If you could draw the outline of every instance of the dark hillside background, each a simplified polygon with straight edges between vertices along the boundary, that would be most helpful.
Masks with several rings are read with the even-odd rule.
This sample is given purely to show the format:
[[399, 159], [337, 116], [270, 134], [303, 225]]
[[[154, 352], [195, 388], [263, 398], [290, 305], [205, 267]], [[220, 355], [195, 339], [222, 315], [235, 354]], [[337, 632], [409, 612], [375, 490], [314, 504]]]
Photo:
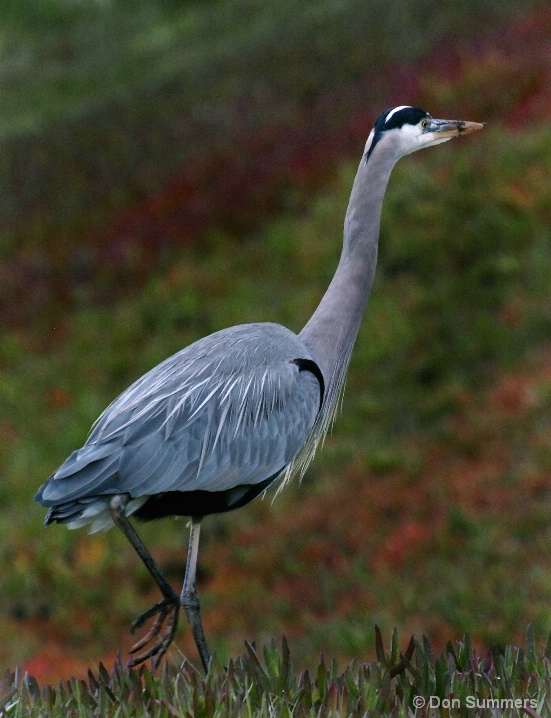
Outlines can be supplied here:
[[[57, 680], [129, 647], [128, 625], [157, 595], [122, 537], [42, 528], [43, 511], [31, 501], [37, 487], [84, 438], [92, 422], [106, 405], [137, 376], [192, 339], [231, 323], [275, 319], [297, 330], [315, 307], [335, 268], [354, 167], [376, 114], [392, 104], [416, 103], [438, 116], [488, 121], [487, 132], [405, 160], [396, 168], [385, 205], [378, 278], [354, 358], [342, 415], [306, 477], [277, 497], [205, 522], [200, 581], [206, 630], [221, 660], [242, 649], [243, 641], [287, 634], [296, 659], [307, 661], [322, 650], [346, 661], [372, 653], [373, 627], [428, 634], [436, 648], [468, 630], [481, 647], [517, 640], [531, 621], [539, 638], [551, 631], [551, 549], [549, 475], [551, 471], [551, 192], [551, 12], [545, 3], [510, 0], [456, 3], [427, 0], [267, 2], [236, 0], [203, 2], [42, 0], [33, 5], [11, 0], [0, 4], [0, 402], [0, 613], [2, 665], [21, 663], [37, 676]], [[185, 523], [167, 521], [143, 528], [143, 535], [175, 585], [183, 578]], [[176, 645], [193, 659], [193, 646], [183, 628]]]
[[[83, 286], [96, 297], [111, 301], [114, 284], [125, 291], [150, 274], [151, 262], [170, 261], [170, 251], [217, 228], [240, 236], [268, 215], [299, 203], [297, 195], [327, 184], [339, 160], [356, 157], [367, 128], [381, 109], [410, 97], [443, 113], [476, 111], [494, 119], [507, 119], [521, 108], [525, 122], [539, 110], [525, 103], [546, 89], [542, 69], [549, 68], [544, 49], [549, 27], [536, 16], [522, 17], [516, 2], [435, 3], [431, 0], [402, 0], [390, 9], [387, 2], [318, 0], [302, 3], [300, 10], [289, 0], [267, 6], [248, 0], [203, 3], [145, 2], [74, 3], [45, 0], [24, 11], [12, 0], [0, 8], [5, 61], [1, 78], [5, 99], [0, 127], [0, 227], [6, 243], [1, 294], [10, 322], [38, 315], [54, 300], [65, 310]], [[536, 59], [531, 45], [518, 44], [519, 32], [536, 45]], [[457, 88], [459, 76], [465, 90], [454, 97], [447, 85]], [[496, 65], [495, 44], [503, 56]]]

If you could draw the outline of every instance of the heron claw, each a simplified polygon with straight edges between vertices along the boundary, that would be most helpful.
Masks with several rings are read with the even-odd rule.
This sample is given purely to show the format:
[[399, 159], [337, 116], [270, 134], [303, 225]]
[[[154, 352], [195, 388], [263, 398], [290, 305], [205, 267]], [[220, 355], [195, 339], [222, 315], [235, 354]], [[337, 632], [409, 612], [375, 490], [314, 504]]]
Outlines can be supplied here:
[[[173, 640], [177, 629], [180, 603], [177, 596], [165, 598], [137, 617], [131, 625], [131, 633], [141, 627], [152, 617], [156, 616], [152, 626], [143, 638], [138, 641], [129, 651], [130, 657], [128, 663], [129, 668], [137, 666], [150, 658], [154, 658], [154, 667], [157, 668]], [[150, 648], [143, 653], [139, 653], [150, 644]]]

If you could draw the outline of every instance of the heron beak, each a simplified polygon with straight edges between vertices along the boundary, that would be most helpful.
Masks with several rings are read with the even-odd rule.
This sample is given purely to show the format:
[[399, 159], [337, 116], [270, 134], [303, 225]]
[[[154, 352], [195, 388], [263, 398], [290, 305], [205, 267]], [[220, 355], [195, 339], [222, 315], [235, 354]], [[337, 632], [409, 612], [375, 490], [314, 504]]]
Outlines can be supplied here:
[[469, 134], [483, 129], [487, 125], [483, 123], [455, 120], [446, 120], [430, 118], [422, 133], [432, 133], [436, 135], [438, 139], [444, 140], [461, 135]]

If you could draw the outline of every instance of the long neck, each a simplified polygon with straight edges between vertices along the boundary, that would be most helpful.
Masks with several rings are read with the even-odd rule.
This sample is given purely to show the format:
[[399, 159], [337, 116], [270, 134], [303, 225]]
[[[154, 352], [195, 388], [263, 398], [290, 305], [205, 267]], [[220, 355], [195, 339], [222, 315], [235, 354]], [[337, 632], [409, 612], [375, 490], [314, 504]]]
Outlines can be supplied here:
[[315, 312], [299, 335], [311, 351], [323, 374], [326, 383], [328, 404], [334, 404], [343, 385], [350, 357], [373, 282], [375, 273], [382, 203], [389, 177], [397, 157], [390, 153], [374, 151], [367, 164], [362, 157], [354, 182], [344, 224], [344, 243], [339, 263], [332, 281]]
[[283, 486], [296, 471], [303, 474], [330, 426], [338, 405], [338, 401], [343, 389], [350, 357], [373, 282], [375, 273], [382, 202], [391, 171], [398, 157], [384, 151], [382, 147], [377, 147], [366, 164], [363, 158], [357, 171], [345, 220], [343, 248], [338, 266], [332, 281], [315, 312], [299, 335], [311, 352], [322, 372], [325, 383], [324, 402], [308, 439], [298, 456], [288, 468]]

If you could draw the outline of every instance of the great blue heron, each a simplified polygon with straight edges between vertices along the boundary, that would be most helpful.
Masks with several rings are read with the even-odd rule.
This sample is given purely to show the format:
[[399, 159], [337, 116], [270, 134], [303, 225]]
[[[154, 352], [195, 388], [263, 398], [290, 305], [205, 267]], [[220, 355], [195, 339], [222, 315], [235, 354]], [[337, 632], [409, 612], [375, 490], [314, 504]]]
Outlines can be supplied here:
[[[381, 208], [390, 172], [399, 158], [420, 149], [484, 128], [482, 123], [433, 119], [429, 113], [410, 105], [388, 109], [377, 118], [366, 144], [353, 186], [345, 221], [343, 250], [334, 278], [311, 318], [298, 335], [275, 323], [240, 324], [198, 340], [152, 369], [114, 400], [96, 422], [85, 445], [73, 453], [39, 490], [35, 500], [49, 509], [45, 523], [60, 522], [75, 528], [89, 524], [94, 532], [116, 524], [128, 538], [161, 590], [162, 600], [135, 619], [133, 630], [155, 617], [151, 630], [131, 649], [133, 666], [152, 656], [157, 666], [175, 636], [180, 604], [185, 609], [205, 671], [210, 660], [203, 630], [196, 588], [196, 571], [200, 524], [204, 516], [242, 507], [280, 479], [284, 485], [295, 472], [304, 472], [331, 423], [343, 389], [349, 361], [375, 274]], [[128, 520], [131, 513], [143, 521], [171, 515], [190, 516], [190, 534], [185, 577], [180, 597], [166, 580]]]

